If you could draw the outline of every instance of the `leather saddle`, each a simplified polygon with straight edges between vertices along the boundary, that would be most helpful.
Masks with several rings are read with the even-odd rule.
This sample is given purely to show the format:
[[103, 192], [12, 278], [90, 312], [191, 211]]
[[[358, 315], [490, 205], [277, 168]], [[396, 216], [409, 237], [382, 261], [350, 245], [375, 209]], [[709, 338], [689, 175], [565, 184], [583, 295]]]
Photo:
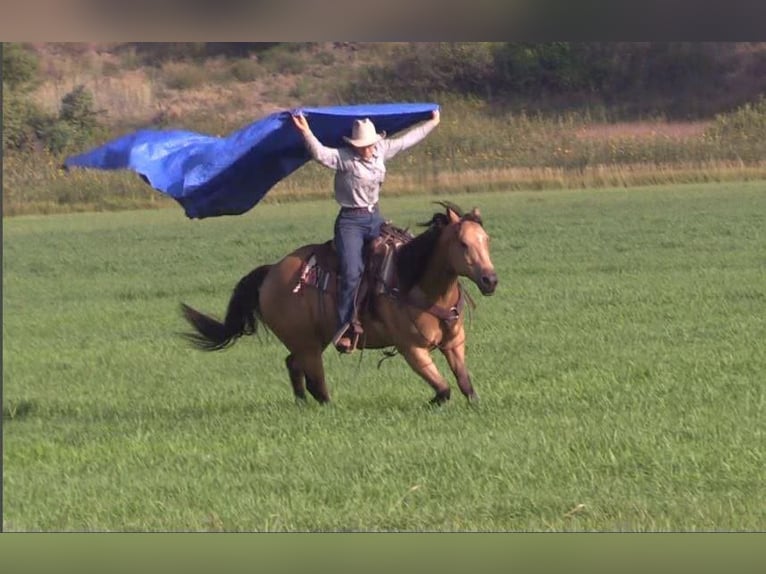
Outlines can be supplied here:
[[[376, 295], [384, 294], [391, 295], [395, 294], [397, 281], [395, 259], [396, 253], [401, 246], [413, 239], [414, 235], [406, 229], [399, 228], [386, 221], [381, 227], [379, 236], [366, 243], [363, 256], [365, 267], [355, 298], [354, 312], [352, 326], [356, 335], [363, 333], [360, 318], [363, 311], [374, 312], [373, 302]], [[308, 286], [335, 296], [338, 290], [338, 260], [333, 241], [331, 240], [318, 246], [304, 264], [298, 281], [292, 291], [296, 293]]]

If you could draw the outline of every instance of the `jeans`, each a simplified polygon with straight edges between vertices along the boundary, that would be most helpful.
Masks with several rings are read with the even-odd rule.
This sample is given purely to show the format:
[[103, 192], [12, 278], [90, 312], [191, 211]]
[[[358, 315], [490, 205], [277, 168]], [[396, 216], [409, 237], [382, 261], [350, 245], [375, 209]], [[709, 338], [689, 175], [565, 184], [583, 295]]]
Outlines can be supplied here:
[[342, 209], [336, 219], [334, 228], [336, 249], [339, 259], [339, 275], [340, 281], [337, 302], [337, 328], [339, 329], [350, 322], [353, 316], [354, 306], [354, 300], [364, 269], [364, 262], [363, 257], [365, 242], [377, 237], [384, 221], [377, 207], [371, 212], [350, 211]]

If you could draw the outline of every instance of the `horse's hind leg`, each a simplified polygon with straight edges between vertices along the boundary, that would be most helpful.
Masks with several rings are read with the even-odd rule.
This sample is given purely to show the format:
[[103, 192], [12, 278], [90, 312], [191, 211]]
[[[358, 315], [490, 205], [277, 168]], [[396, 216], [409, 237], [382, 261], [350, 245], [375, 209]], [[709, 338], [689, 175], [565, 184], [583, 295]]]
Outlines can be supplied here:
[[285, 360], [285, 362], [294, 394], [297, 400], [306, 401], [305, 385], [304, 387], [305, 376], [304, 372], [299, 365], [296, 357], [291, 353]]
[[328, 403], [330, 400], [325, 381], [324, 370], [321, 350], [309, 351], [297, 355], [297, 359], [305, 375], [307, 389], [314, 399], [321, 403]]

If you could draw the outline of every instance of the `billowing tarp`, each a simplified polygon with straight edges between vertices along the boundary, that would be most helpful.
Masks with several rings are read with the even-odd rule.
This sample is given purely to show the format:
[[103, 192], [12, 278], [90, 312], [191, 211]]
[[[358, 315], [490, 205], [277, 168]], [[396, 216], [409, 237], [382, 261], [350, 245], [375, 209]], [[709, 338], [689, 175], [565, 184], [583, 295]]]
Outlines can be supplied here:
[[310, 158], [300, 134], [292, 123], [290, 114], [300, 110], [307, 118], [312, 131], [323, 144], [334, 148], [346, 145], [341, 137], [350, 135], [353, 120], [368, 117], [375, 123], [377, 129], [391, 135], [429, 118], [438, 105], [431, 103], [392, 103], [382, 104], [303, 108], [275, 113], [252, 123], [224, 138], [180, 130], [142, 130], [117, 138], [87, 152], [67, 158], [64, 164], [66, 168], [78, 167], [109, 170], [128, 169], [137, 173], [155, 189], [171, 196], [181, 204], [190, 219], [243, 213], [255, 206], [274, 185], [307, 162]]

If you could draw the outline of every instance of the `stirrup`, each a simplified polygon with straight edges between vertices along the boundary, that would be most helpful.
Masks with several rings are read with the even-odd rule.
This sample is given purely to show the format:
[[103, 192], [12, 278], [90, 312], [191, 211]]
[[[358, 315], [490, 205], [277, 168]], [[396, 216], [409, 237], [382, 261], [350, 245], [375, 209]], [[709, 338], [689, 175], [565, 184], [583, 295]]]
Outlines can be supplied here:
[[361, 329], [349, 324], [347, 324], [340, 328], [333, 338], [332, 342], [337, 351], [341, 353], [346, 354], [353, 352], [357, 347], [361, 333]]

